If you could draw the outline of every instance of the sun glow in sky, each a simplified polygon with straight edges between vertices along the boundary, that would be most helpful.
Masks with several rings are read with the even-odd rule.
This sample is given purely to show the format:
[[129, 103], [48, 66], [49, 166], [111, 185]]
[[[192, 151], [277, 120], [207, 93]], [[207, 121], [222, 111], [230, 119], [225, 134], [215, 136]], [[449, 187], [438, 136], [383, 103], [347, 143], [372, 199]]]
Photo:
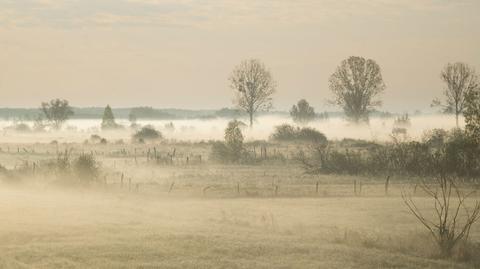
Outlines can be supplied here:
[[480, 71], [480, 1], [412, 0], [397, 1], [381, 0], [293, 0], [240, 1], [226, 0], [4, 0], [0, 3], [0, 107], [38, 106], [41, 101], [56, 97], [68, 99], [75, 106], [102, 106], [108, 103], [114, 106], [129, 106], [148, 105], [156, 107], [201, 108], [216, 108], [232, 106], [232, 94], [227, 79], [234, 66], [245, 58], [259, 58], [269, 67], [278, 83], [274, 104], [276, 109], [287, 109], [300, 98], [306, 98], [318, 110], [332, 110], [325, 102], [330, 96], [327, 80], [341, 60], [351, 55], [362, 56], [376, 60], [381, 67], [387, 88], [382, 98], [384, 102], [383, 109], [401, 112], [414, 109], [427, 110], [433, 97], [442, 95], [443, 86], [438, 73], [447, 62], [464, 61]]

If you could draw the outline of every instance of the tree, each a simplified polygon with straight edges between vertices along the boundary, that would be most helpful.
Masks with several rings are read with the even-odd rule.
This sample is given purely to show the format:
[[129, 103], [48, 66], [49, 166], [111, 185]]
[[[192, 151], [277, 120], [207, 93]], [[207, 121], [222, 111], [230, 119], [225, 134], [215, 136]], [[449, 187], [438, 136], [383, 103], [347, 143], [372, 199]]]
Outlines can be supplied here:
[[231, 161], [239, 161], [243, 152], [243, 142], [244, 138], [240, 127], [242, 123], [240, 121], [234, 120], [229, 122], [227, 127], [225, 130], [225, 144], [229, 154], [228, 154]]
[[104, 110], [104, 112], [101, 125], [102, 130], [105, 130], [118, 128], [118, 124], [115, 121], [114, 115], [110, 106], [108, 104]]
[[469, 190], [469, 186], [464, 186], [463, 181], [457, 179], [443, 174], [441, 174], [432, 181], [421, 181], [419, 185], [423, 191], [432, 201], [434, 205], [434, 214], [430, 218], [431, 214], [424, 214], [419, 208], [416, 203], [412, 198], [412, 195], [402, 191], [402, 197], [405, 204], [410, 211], [421, 223], [429, 232], [439, 247], [442, 257], [448, 257], [452, 256], [455, 246], [462, 242], [467, 242], [472, 225], [480, 219], [480, 203], [478, 200], [473, 203], [468, 203], [467, 199], [476, 191]]
[[432, 102], [432, 107], [436, 106], [442, 108], [444, 113], [454, 113], [455, 115], [457, 129], [459, 125], [459, 115], [463, 112], [465, 105], [466, 97], [469, 92], [478, 88], [479, 84], [478, 78], [473, 68], [464, 63], [459, 62], [455, 63], [448, 63], [441, 72], [441, 79], [447, 84], [444, 93], [446, 99], [444, 104], [438, 99], [434, 99]]
[[480, 144], [480, 90], [478, 87], [477, 89], [471, 90], [466, 94], [465, 99], [465, 108], [463, 112], [465, 119], [466, 125], [465, 127], [466, 133], [478, 143]]
[[48, 102], [42, 102], [40, 110], [44, 113], [46, 120], [52, 124], [54, 129], [60, 129], [66, 120], [70, 117], [74, 115], [73, 109], [72, 108], [67, 100], [55, 99]]
[[236, 97], [235, 102], [238, 107], [248, 113], [250, 121], [250, 127], [252, 127], [254, 114], [259, 111], [267, 111], [272, 108], [272, 95], [274, 94], [276, 87], [276, 83], [273, 79], [271, 73], [266, 68], [263, 63], [256, 59], [242, 61], [239, 65], [235, 67], [229, 79], [232, 89], [236, 91]]
[[369, 59], [367, 60], [361, 57], [352, 56], [347, 59], [342, 61], [340, 65], [332, 75], [329, 80], [330, 84], [329, 88], [334, 93], [335, 98], [332, 102], [337, 105], [342, 107], [348, 119], [355, 123], [364, 122], [368, 122], [369, 118], [369, 113], [377, 106], [381, 106], [381, 101], [375, 99], [377, 95], [384, 91], [385, 87], [382, 77], [379, 65], [373, 60]]
[[314, 108], [310, 106], [308, 102], [304, 99], [300, 99], [302, 100], [298, 101], [297, 105], [293, 105], [292, 109], [290, 110], [290, 114], [295, 122], [303, 124], [305, 124], [311, 121], [315, 118], [315, 113]]

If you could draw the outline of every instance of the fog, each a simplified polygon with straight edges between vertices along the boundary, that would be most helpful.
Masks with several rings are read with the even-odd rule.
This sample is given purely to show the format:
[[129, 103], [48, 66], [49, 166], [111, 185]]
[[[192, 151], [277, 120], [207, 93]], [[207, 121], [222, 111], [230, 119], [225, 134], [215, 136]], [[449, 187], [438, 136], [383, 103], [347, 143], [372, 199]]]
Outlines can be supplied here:
[[[130, 123], [126, 120], [116, 120], [126, 128], [121, 131], [113, 132], [100, 132], [101, 120], [81, 119], [73, 119], [68, 121], [62, 132], [32, 133], [20, 133], [4, 129], [2, 140], [6, 142], [49, 142], [54, 139], [60, 142], [81, 142], [93, 133], [102, 133], [106, 138], [129, 140], [133, 131], [128, 127]], [[199, 142], [197, 141], [224, 140], [224, 131], [230, 119], [219, 118], [217, 119], [147, 120], [138, 120], [139, 125], [151, 125], [162, 132], [165, 138], [171, 140]], [[316, 120], [306, 125], [320, 131], [326, 135], [328, 139], [339, 140], [346, 138], [372, 140], [381, 142], [390, 141], [395, 117], [386, 118], [376, 117], [370, 118], [370, 125], [355, 125], [348, 122], [342, 117], [332, 117], [325, 120]], [[425, 131], [437, 128], [449, 130], [455, 127], [455, 119], [453, 115], [438, 114], [410, 115], [411, 125], [407, 131], [407, 139], [412, 140], [420, 140]], [[275, 127], [284, 123], [295, 125], [291, 118], [286, 116], [261, 116], [256, 118], [253, 128], [243, 127], [243, 133], [247, 141], [256, 140], [268, 140]], [[12, 121], [0, 121], [0, 129], [13, 125]], [[165, 125], [173, 122], [174, 129], [166, 129]], [[460, 116], [460, 127], [464, 126], [464, 120]], [[238, 119], [245, 123], [249, 123], [247, 119]], [[24, 121], [28, 125], [33, 126], [33, 122]]]

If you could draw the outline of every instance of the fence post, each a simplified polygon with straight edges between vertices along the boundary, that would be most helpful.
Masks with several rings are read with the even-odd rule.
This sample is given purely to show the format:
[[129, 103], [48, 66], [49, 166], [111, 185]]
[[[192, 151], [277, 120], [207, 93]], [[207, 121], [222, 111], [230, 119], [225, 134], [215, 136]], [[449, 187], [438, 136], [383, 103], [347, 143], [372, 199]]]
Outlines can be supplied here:
[[390, 175], [388, 176], [387, 176], [385, 184], [385, 195], [388, 196], [389, 183], [390, 179]]
[[173, 181], [170, 186], [168, 193], [170, 193], [172, 190], [175, 184], [175, 182]]

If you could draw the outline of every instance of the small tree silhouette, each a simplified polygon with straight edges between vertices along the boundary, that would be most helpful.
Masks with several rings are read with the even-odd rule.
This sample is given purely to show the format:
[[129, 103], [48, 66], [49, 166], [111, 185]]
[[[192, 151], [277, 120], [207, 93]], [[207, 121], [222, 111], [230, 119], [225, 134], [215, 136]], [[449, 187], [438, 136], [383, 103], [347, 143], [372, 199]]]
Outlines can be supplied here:
[[110, 106], [108, 105], [107, 105], [104, 111], [104, 112], [101, 125], [102, 130], [115, 129], [119, 127], [119, 126], [115, 121], [114, 115]]
[[46, 118], [52, 125], [54, 129], [60, 129], [64, 122], [69, 118], [74, 115], [73, 109], [72, 108], [67, 100], [55, 99], [48, 102], [43, 102], [40, 109], [44, 114]]

